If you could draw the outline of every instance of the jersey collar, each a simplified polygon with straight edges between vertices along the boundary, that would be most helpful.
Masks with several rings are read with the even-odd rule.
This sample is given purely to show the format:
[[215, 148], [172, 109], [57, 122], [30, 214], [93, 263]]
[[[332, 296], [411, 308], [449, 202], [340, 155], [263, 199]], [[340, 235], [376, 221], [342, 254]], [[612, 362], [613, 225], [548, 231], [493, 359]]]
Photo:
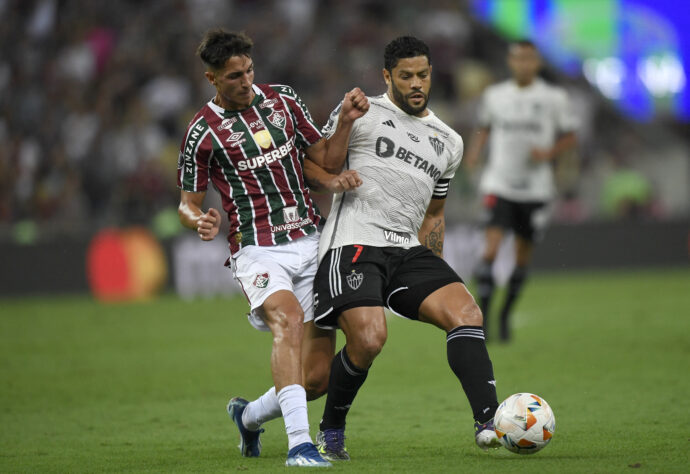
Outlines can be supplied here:
[[254, 106], [261, 101], [265, 99], [263, 91], [255, 84], [252, 84], [252, 88], [255, 94], [255, 96], [250, 105], [247, 109], [239, 110], [227, 110], [213, 102], [213, 97], [208, 101], [207, 105], [216, 113], [222, 116], [229, 114], [240, 113]]

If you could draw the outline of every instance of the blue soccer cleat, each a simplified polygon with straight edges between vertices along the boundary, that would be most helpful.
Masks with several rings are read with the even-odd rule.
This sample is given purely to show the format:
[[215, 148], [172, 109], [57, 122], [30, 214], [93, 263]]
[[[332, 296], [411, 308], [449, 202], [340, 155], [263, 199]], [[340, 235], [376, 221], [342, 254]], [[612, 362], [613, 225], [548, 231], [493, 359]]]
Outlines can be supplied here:
[[321, 457], [321, 456], [313, 443], [303, 443], [289, 450], [286, 462], [286, 466], [311, 467], [332, 467], [331, 463]]
[[242, 421], [242, 415], [249, 402], [243, 398], [235, 397], [228, 402], [227, 409], [228, 414], [237, 426], [240, 434], [240, 442], [239, 446], [242, 456], [247, 457], [259, 457], [262, 447], [260, 439], [260, 434], [264, 432], [263, 428], [256, 431], [249, 430], [245, 427]]
[[319, 452], [323, 458], [329, 461], [347, 461], [351, 459], [345, 445], [345, 441], [344, 428], [341, 429], [328, 429], [318, 432], [316, 439]]
[[501, 447], [501, 443], [495, 432], [493, 418], [483, 424], [475, 421], [474, 427], [475, 431], [475, 440], [477, 445], [486, 452], [489, 449], [497, 449]]

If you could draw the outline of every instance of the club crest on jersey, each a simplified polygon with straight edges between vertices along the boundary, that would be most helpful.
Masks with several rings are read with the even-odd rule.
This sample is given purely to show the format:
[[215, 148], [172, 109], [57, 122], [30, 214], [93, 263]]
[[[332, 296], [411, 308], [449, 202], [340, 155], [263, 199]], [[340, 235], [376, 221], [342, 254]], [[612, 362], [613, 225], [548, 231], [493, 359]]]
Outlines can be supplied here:
[[225, 118], [217, 128], [218, 131], [229, 129], [231, 129], [232, 125], [237, 121], [237, 117], [232, 117], [230, 118]]
[[260, 274], [256, 274], [256, 276], [252, 284], [254, 286], [262, 289], [267, 287], [270, 279], [269, 274], [270, 273], [264, 273]]
[[352, 270], [352, 273], [346, 277], [347, 284], [352, 290], [356, 291], [361, 285], [363, 281], [363, 277], [364, 277], [363, 273], [358, 273], [354, 270]]
[[435, 151], [438, 156], [441, 156], [444, 150], [445, 146], [443, 142], [439, 139], [437, 137], [433, 137], [429, 136], [428, 138], [431, 145]]
[[257, 131], [253, 135], [254, 139], [262, 148], [266, 149], [270, 147], [272, 143], [271, 136], [269, 131], [265, 129]]
[[274, 110], [267, 118], [269, 122], [273, 125], [278, 128], [284, 128], [286, 121], [285, 111]]

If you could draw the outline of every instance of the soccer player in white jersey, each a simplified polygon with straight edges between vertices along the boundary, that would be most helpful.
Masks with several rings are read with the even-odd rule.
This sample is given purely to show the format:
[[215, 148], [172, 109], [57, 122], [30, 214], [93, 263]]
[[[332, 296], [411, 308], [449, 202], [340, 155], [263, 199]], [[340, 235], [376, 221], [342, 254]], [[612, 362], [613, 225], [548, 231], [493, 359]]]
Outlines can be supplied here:
[[328, 363], [334, 352], [335, 334], [313, 326], [313, 280], [317, 266], [318, 228], [322, 219], [312, 201], [304, 178], [319, 182], [332, 191], [349, 189], [361, 183], [355, 171], [347, 171], [335, 177], [321, 169], [329, 166], [334, 149], [338, 158], [344, 152], [352, 122], [366, 112], [369, 103], [363, 93], [356, 88], [345, 96], [341, 118], [343, 125], [327, 140], [323, 138], [302, 101], [288, 85], [254, 84], [254, 66], [250, 53], [253, 42], [244, 35], [219, 29], [207, 32], [197, 52], [206, 66], [205, 76], [216, 89], [216, 95], [193, 117], [181, 146], [178, 168], [178, 185], [181, 189], [179, 212], [181, 222], [198, 233], [201, 240], [212, 240], [219, 232], [221, 213], [212, 207], [203, 212], [202, 207], [209, 181], [218, 191], [231, 226], [228, 237], [231, 254], [230, 265], [250, 304], [250, 322], [257, 328], [271, 331], [273, 335], [271, 367], [274, 384], [262, 397], [250, 403], [240, 398], [231, 399], [226, 409], [240, 431], [242, 456], [259, 456], [261, 422], [284, 415], [289, 448], [286, 464], [290, 466], [331, 466], [318, 453], [309, 434], [306, 387], [312, 399], [324, 392], [328, 371]]
[[492, 266], [505, 233], [512, 230], [515, 236], [516, 265], [509, 279], [506, 298], [500, 313], [500, 339], [505, 342], [510, 339], [509, 317], [514, 304], [524, 284], [535, 240], [540, 238], [548, 219], [549, 203], [555, 193], [553, 162], [561, 153], [575, 146], [576, 118], [570, 108], [566, 92], [562, 88], [549, 85], [537, 76], [541, 64], [537, 49], [531, 41], [523, 40], [509, 45], [508, 62], [513, 78], [490, 87], [484, 93], [479, 112], [479, 128], [474, 134], [467, 153], [466, 162], [471, 169], [477, 164], [481, 149], [489, 141], [489, 157], [480, 182], [480, 188], [488, 214], [488, 220], [485, 232], [486, 245], [476, 275], [480, 305], [484, 318], [484, 330], [487, 337], [490, 304], [495, 285], [492, 273]]
[[[357, 170], [362, 180], [360, 187], [335, 195], [330, 215], [322, 234], [319, 247], [319, 267], [315, 281], [315, 322], [318, 327], [342, 329], [347, 343], [332, 361], [326, 402], [317, 440], [322, 456], [333, 461], [350, 459], [344, 445], [346, 416], [375, 358], [388, 338], [384, 307], [403, 317], [435, 325], [446, 333], [448, 363], [460, 381], [469, 401], [475, 421], [475, 440], [482, 449], [499, 446], [492, 420], [498, 404], [492, 365], [484, 343], [481, 312], [460, 278], [441, 257], [444, 233], [444, 205], [449, 183], [462, 159], [463, 145], [461, 137], [427, 108], [432, 70], [429, 47], [416, 37], [400, 37], [388, 44], [385, 50], [383, 76], [388, 90], [382, 95], [369, 98], [370, 110], [353, 124], [346, 156], [341, 157], [344, 168]], [[323, 131], [327, 137], [336, 132], [342, 113], [338, 107]]]

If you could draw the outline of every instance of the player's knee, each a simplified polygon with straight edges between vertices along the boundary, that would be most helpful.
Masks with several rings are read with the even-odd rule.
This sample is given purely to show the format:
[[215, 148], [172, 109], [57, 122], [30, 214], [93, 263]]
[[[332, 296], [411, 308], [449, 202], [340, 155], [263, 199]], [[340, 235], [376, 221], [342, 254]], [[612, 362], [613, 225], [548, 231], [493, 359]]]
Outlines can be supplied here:
[[462, 309], [460, 315], [461, 320], [459, 325], [472, 326], [483, 326], [483, 316], [481, 310], [477, 304], [473, 301], [466, 304]]
[[279, 311], [274, 314], [269, 325], [273, 333], [274, 339], [282, 341], [289, 341], [292, 343], [300, 344], [303, 336], [304, 326], [304, 316], [301, 309], [294, 309], [290, 311]]
[[363, 369], [368, 368], [381, 351], [387, 339], [387, 335], [385, 331], [369, 331], [369, 332], [362, 334], [350, 351], [350, 344], [348, 341], [348, 347], [347, 352], [349, 357], [354, 364]]

